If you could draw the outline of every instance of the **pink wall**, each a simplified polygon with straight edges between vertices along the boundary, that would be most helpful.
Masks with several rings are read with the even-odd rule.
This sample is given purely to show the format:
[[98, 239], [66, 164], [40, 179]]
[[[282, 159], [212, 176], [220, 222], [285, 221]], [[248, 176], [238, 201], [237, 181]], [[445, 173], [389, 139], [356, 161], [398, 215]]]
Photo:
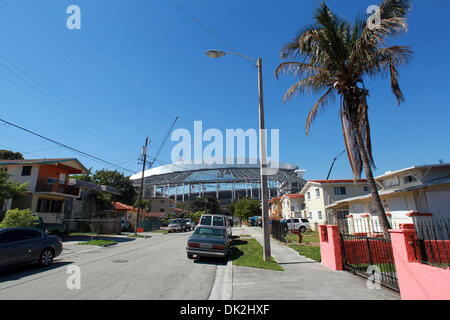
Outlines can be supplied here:
[[334, 270], [343, 270], [343, 262], [342, 251], [340, 242], [338, 226], [326, 225], [319, 225], [320, 239], [321, 263], [330, 268]]
[[444, 269], [420, 263], [415, 260], [414, 249], [411, 244], [411, 235], [415, 241], [416, 234], [413, 223], [400, 225], [400, 230], [390, 230], [393, 250], [402, 300], [450, 300], [450, 269]]

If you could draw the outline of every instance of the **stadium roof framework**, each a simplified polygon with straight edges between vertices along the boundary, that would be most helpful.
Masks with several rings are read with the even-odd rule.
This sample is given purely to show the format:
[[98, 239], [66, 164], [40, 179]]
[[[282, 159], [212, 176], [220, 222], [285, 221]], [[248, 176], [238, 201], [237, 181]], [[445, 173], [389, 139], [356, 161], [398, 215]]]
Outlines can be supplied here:
[[[183, 201], [207, 194], [215, 195], [218, 199], [231, 201], [237, 198], [247, 197], [261, 200], [260, 184], [261, 178], [259, 162], [247, 163], [237, 164], [197, 164], [178, 162], [150, 169], [144, 172], [144, 198], [162, 195]], [[304, 170], [299, 170], [298, 166], [284, 163], [278, 163], [277, 168], [268, 176], [269, 198], [289, 193], [298, 193], [306, 182], [301, 177]], [[138, 172], [130, 177], [136, 187], [140, 187], [142, 172]]]

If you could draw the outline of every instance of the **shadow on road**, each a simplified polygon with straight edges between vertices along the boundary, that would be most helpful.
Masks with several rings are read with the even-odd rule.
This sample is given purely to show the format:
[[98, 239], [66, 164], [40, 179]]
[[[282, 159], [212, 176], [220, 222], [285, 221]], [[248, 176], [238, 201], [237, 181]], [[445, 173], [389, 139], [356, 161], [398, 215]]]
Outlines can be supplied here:
[[72, 264], [72, 262], [64, 261], [54, 261], [52, 265], [47, 267], [41, 267], [37, 264], [31, 265], [24, 265], [6, 269], [7, 270], [0, 270], [0, 283], [8, 281], [12, 281], [21, 279], [21, 278], [37, 274], [56, 269], [62, 268], [68, 265]]
[[194, 263], [199, 264], [216, 265], [227, 265], [227, 261], [224, 260], [219, 258], [196, 258], [194, 261]]
[[75, 236], [67, 236], [63, 238], [63, 242], [76, 241], [82, 242], [94, 240], [98, 240], [113, 241], [119, 243], [124, 243], [137, 240], [136, 239], [136, 238], [123, 237], [103, 236], [90, 236], [79, 235]]

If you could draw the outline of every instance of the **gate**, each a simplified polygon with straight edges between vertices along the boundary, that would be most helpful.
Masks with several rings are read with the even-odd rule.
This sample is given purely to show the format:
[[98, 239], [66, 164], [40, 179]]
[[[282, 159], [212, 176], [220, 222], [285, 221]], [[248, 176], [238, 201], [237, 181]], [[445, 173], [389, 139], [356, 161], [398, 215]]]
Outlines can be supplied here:
[[340, 233], [340, 238], [343, 256], [343, 262], [344, 270], [350, 271], [356, 274], [375, 281], [379, 280], [379, 284], [399, 293], [399, 288], [396, 270], [391, 243], [391, 239], [375, 238], [365, 236]]

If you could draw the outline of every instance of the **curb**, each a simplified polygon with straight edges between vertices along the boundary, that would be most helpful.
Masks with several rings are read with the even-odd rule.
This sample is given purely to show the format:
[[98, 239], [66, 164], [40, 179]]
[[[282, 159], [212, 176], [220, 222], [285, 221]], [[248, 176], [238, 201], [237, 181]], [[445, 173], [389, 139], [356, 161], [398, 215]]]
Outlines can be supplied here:
[[232, 300], [233, 292], [233, 266], [232, 261], [230, 258], [225, 266], [221, 265], [217, 265], [216, 270], [216, 274], [215, 278], [208, 300]]

